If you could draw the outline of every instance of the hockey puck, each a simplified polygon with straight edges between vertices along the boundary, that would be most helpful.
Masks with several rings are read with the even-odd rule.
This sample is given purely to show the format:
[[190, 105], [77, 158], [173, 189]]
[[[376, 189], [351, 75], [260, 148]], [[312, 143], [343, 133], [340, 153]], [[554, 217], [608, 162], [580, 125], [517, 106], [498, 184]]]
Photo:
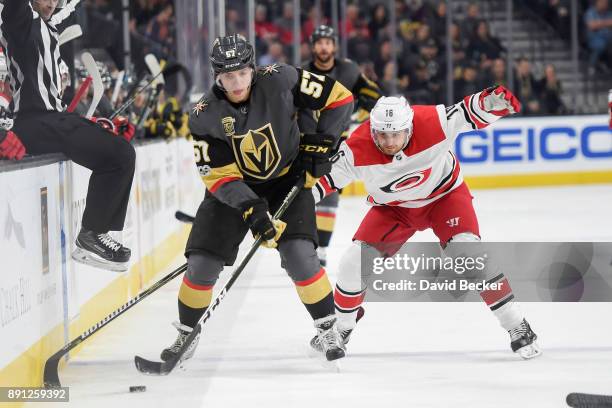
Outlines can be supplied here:
[[140, 386], [131, 386], [130, 385], [129, 390], [131, 393], [138, 392], [145, 392], [146, 390], [146, 386], [142, 385], [138, 385]]

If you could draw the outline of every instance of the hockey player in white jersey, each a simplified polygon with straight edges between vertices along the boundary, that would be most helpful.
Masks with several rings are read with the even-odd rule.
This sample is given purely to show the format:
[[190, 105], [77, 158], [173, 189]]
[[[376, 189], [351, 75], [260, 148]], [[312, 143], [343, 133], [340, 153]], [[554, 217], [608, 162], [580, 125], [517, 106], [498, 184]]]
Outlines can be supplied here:
[[[466, 97], [460, 102], [446, 108], [442, 105], [410, 106], [404, 97], [381, 97], [371, 112], [369, 120], [361, 124], [342, 145], [333, 159], [333, 168], [331, 173], [321, 178], [312, 190], [317, 202], [330, 193], [344, 187], [357, 178], [363, 180], [368, 194], [367, 201], [372, 207], [365, 216], [353, 238], [353, 245], [343, 254], [334, 296], [338, 319], [338, 327], [346, 344], [352, 331], [364, 312], [362, 304], [366, 292], [361, 278], [361, 254], [362, 248], [383, 257], [393, 256], [415, 232], [431, 228], [437, 236], [446, 256], [459, 256], [462, 245], [457, 243], [480, 241], [478, 223], [469, 189], [463, 180], [462, 171], [452, 148], [456, 136], [461, 132], [483, 128], [503, 117], [520, 111], [520, 103], [510, 91], [502, 86], [496, 86]], [[501, 282], [500, 290], [485, 290], [479, 294], [510, 335], [512, 350], [527, 359], [541, 354], [534, 334], [515, 301], [511, 288], [502, 272], [487, 277], [489, 283]]]

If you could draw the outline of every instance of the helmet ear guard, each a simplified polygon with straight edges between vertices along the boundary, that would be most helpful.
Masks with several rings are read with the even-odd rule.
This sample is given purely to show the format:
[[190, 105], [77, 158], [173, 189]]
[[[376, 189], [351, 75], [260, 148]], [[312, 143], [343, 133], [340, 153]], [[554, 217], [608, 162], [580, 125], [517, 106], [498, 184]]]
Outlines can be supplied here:
[[406, 147], [412, 135], [414, 112], [406, 99], [402, 96], [398, 97], [394, 96], [387, 97], [383, 96], [378, 101], [370, 113], [370, 129], [373, 140], [377, 147], [382, 151], [378, 143], [376, 136], [376, 132], [396, 132], [406, 130], [407, 134], [406, 139], [402, 147], [402, 151]]

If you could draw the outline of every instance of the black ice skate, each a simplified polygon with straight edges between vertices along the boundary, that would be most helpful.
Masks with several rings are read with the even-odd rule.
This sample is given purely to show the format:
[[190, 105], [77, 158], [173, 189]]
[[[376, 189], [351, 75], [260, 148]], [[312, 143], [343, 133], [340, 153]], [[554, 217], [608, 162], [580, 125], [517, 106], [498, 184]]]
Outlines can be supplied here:
[[530, 359], [538, 356], [541, 354], [541, 350], [536, 342], [537, 336], [532, 330], [527, 321], [525, 319], [516, 327], [508, 331], [511, 338], [511, 345], [512, 351], [519, 354], [524, 359]]
[[118, 272], [122, 272], [127, 271], [131, 253], [130, 249], [125, 247], [114, 239], [109, 235], [81, 229], [76, 239], [76, 248], [72, 254], [72, 258], [76, 261], [96, 267]]
[[339, 359], [345, 356], [344, 348], [341, 337], [337, 330], [335, 325], [336, 319], [336, 315], [329, 315], [329, 316], [315, 320], [314, 325], [318, 332], [316, 336], [311, 340], [310, 344], [313, 349], [324, 354], [327, 360], [331, 361]]
[[[341, 325], [338, 325], [338, 330], [339, 332], [344, 345], [345, 345], [349, 342], [350, 336], [353, 330], [354, 330], [354, 326], [351, 328], [342, 328]], [[365, 313], [365, 309], [364, 308], [360, 306], [357, 312], [355, 323], [359, 322], [359, 320], [363, 317]]]
[[[170, 347], [166, 348], [162, 351], [160, 356], [161, 360], [166, 361], [176, 356], [186, 339], [193, 330], [191, 327], [184, 325], [179, 322], [172, 322], [173, 326], [177, 329], [179, 333], [177, 338], [173, 344]], [[199, 341], [199, 334], [198, 334], [183, 355], [181, 362], [191, 358], [194, 354], [196, 348]]]

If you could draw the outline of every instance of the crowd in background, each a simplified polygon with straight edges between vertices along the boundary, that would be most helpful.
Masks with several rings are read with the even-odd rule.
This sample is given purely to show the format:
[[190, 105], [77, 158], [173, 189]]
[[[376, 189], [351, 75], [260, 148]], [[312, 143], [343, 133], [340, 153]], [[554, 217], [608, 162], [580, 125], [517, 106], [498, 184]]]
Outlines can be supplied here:
[[[366, 75], [378, 82], [387, 95], [395, 87], [396, 92], [403, 94], [414, 104], [446, 103], [446, 19], [447, 5], [445, 1], [397, 0], [396, 5], [398, 58], [393, 58], [392, 50], [388, 2], [375, 3], [364, 1], [349, 3], [346, 9], [346, 17], [340, 19], [340, 27], [346, 29], [348, 46], [348, 56], [359, 64]], [[534, 76], [530, 62], [524, 57], [518, 58], [513, 68], [506, 65], [506, 51], [497, 38], [491, 34], [487, 21], [482, 18], [478, 2], [468, 4], [462, 20], [453, 22], [451, 29], [454, 90], [455, 99], [472, 93], [494, 84], [507, 84], [507, 69], [513, 69], [515, 91], [525, 106], [524, 114], [559, 114], [567, 111], [560, 97], [562, 88], [552, 65], [546, 66], [541, 77]], [[293, 9], [292, 4], [261, 0], [257, 3], [255, 15], [255, 28], [257, 37], [258, 63], [291, 62]], [[307, 39], [316, 25], [315, 21], [330, 24], [328, 9], [319, 15], [315, 6], [304, 1], [305, 10], [300, 17], [301, 23], [301, 60], [305, 61], [311, 57]], [[230, 7], [229, 13], [236, 16], [245, 16], [236, 1], [237, 12]], [[242, 27], [235, 22], [234, 27]]]
[[[387, 0], [349, 0], [344, 17], [340, 17], [340, 26], [347, 31], [348, 57], [357, 62], [366, 75], [377, 82], [387, 94], [394, 89], [415, 104], [446, 103], [446, 22], [447, 2], [443, 0], [395, 0], [397, 58], [392, 57], [390, 20]], [[455, 99], [494, 84], [507, 84], [507, 70], [512, 70], [515, 91], [525, 105], [524, 114], [558, 114], [568, 112], [560, 97], [563, 91], [562, 84], [557, 78], [554, 66], [549, 64], [537, 70], [539, 75], [534, 75], [531, 61], [520, 55], [508, 67], [506, 50], [498, 38], [492, 35], [488, 23], [481, 14], [479, 3], [475, 1], [467, 5], [451, 28], [454, 91]], [[137, 58], [151, 51], [161, 59], [176, 57], [176, 27], [173, 0], [136, 0], [130, 2], [130, 31], [132, 35], [132, 55]], [[256, 50], [259, 64], [264, 65], [276, 62], [292, 62], [294, 8], [291, 1], [257, 0], [255, 11]], [[592, 71], [608, 72], [612, 55], [612, 13], [607, 0], [579, 0], [581, 39]], [[570, 41], [570, 0], [519, 0], [517, 6], [532, 10], [565, 40]], [[322, 9], [316, 9], [314, 0], [302, 0], [300, 14], [300, 57], [302, 64], [310, 58], [309, 37], [317, 24], [331, 24], [331, 1], [321, 1]], [[226, 33], [240, 32], [246, 36], [248, 11], [244, 0], [226, 0]], [[89, 14], [116, 24], [121, 21], [121, 0], [88, 0], [91, 6]], [[207, 33], [202, 33], [202, 38], [208, 41]]]

